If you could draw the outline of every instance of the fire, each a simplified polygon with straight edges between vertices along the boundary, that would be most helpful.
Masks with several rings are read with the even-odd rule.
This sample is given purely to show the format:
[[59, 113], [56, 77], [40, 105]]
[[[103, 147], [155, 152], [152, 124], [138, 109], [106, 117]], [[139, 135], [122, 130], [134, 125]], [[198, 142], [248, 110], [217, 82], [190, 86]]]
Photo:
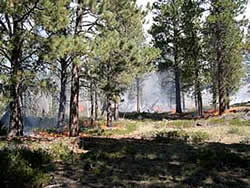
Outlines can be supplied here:
[[174, 109], [170, 109], [169, 114], [176, 114], [176, 110]]

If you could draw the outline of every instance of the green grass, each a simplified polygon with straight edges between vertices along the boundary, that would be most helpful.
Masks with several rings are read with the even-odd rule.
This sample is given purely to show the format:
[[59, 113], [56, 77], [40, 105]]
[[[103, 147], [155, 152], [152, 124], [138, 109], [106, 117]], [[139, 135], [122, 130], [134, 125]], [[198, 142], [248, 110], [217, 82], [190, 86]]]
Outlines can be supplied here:
[[195, 122], [192, 120], [175, 120], [167, 123], [168, 126], [172, 126], [178, 128], [189, 128], [194, 126]]
[[176, 130], [174, 131], [167, 131], [156, 132], [154, 136], [156, 141], [160, 142], [164, 142], [167, 143], [173, 141], [182, 141], [196, 143], [200, 143], [204, 142], [210, 138], [208, 137], [210, 137], [208, 133], [200, 131], [192, 132], [188, 132], [184, 130]]
[[233, 126], [250, 126], [250, 121], [248, 120], [237, 119], [233, 119], [229, 121], [229, 124]]
[[231, 127], [228, 131], [227, 133], [229, 134], [233, 134], [241, 136], [245, 135], [244, 134], [244, 130], [241, 129], [237, 127]]
[[213, 117], [215, 118], [212, 118], [208, 119], [208, 123], [212, 125], [216, 125], [220, 124], [220, 125], [225, 123], [227, 121], [223, 118]]
[[[118, 122], [113, 122], [113, 127], [109, 129], [104, 129], [100, 127], [85, 127], [81, 129], [81, 132], [84, 133], [88, 134], [90, 136], [102, 136], [123, 135], [127, 135], [136, 131], [138, 124], [137, 122], [124, 121], [120, 121]], [[100, 121], [99, 120], [98, 124], [102, 125], [106, 122]]]
[[134, 132], [135, 130], [136, 132], [137, 125], [136, 123], [130, 122], [126, 122], [124, 127], [120, 129], [116, 129], [106, 130], [104, 134], [107, 135], [127, 135]]

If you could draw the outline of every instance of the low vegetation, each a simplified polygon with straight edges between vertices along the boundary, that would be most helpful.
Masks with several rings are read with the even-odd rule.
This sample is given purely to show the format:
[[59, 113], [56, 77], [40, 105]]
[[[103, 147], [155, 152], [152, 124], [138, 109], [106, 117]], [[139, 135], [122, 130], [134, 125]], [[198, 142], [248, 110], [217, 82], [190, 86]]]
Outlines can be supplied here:
[[1, 187], [46, 187], [47, 185], [63, 187], [77, 186], [82, 187], [201, 187], [249, 187], [250, 163], [250, 130], [249, 121], [245, 120], [213, 117], [209, 119], [187, 120], [166, 120], [158, 121], [146, 119], [142, 120], [121, 120], [115, 123], [111, 129], [104, 126], [104, 121], [95, 122], [94, 126], [90, 126], [86, 121], [82, 124], [80, 137], [74, 138], [68, 138], [66, 132], [59, 132], [55, 129], [40, 129], [35, 131], [32, 137], [26, 137], [10, 140], [5, 137], [1, 137], [0, 146], [0, 164], [2, 169], [0, 173]]

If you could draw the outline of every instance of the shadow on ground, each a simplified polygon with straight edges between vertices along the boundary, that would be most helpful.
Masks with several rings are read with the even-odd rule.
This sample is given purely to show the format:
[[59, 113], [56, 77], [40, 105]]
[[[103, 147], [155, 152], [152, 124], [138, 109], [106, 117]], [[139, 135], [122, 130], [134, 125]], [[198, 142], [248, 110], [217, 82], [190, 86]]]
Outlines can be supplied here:
[[84, 187], [243, 187], [250, 187], [250, 145], [238, 144], [229, 145], [217, 143], [208, 143], [200, 145], [193, 145], [180, 140], [169, 140], [166, 141], [125, 139], [95, 138], [84, 138], [82, 141], [84, 149], [88, 150], [88, 153], [82, 154], [80, 159], [79, 166], [82, 170], [82, 174], [79, 178]]
[[14, 141], [6, 147], [0, 149], [0, 187], [5, 188], [9, 188], [13, 187], [17, 188], [40, 187], [49, 183], [51, 179], [48, 172], [53, 171], [54, 167], [52, 163], [52, 160], [48, 153], [41, 150], [31, 150], [27, 147], [17, 145], [20, 144], [19, 141], [15, 144]]
[[160, 113], [154, 112], [156, 113], [144, 112], [140, 113], [134, 112], [121, 112], [120, 111], [119, 116], [126, 119], [135, 120], [139, 120], [148, 119], [156, 121], [160, 121], [164, 119], [173, 120], [189, 120], [196, 119], [194, 118], [198, 115], [196, 113], [190, 112], [180, 114], [176, 113], [172, 113], [168, 112]]

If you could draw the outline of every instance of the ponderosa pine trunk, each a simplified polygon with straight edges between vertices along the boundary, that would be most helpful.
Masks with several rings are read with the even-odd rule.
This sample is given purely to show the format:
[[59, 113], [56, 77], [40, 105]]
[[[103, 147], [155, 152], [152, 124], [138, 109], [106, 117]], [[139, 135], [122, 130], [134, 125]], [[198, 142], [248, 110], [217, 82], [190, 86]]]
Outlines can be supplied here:
[[213, 83], [212, 90], [212, 104], [215, 111], [217, 108], [217, 88], [216, 83]]
[[93, 81], [91, 81], [90, 86], [90, 95], [91, 107], [90, 114], [91, 126], [93, 126], [94, 122], [94, 96], [93, 85]]
[[202, 96], [200, 83], [199, 78], [199, 70], [196, 70], [195, 73], [195, 91], [197, 102], [197, 111], [199, 116], [203, 116], [203, 107]]
[[113, 115], [112, 108], [112, 100], [110, 96], [108, 96], [107, 99], [107, 127], [112, 127], [112, 113]]
[[202, 96], [201, 92], [198, 88], [197, 93], [197, 104], [198, 110], [197, 108], [198, 114], [199, 116], [203, 116], [203, 109]]
[[175, 82], [176, 98], [176, 113], [182, 113], [181, 102], [181, 96], [180, 81], [180, 71], [178, 66], [176, 66], [175, 69], [174, 74], [175, 72]]
[[59, 106], [58, 113], [58, 117], [57, 128], [58, 128], [62, 127], [65, 120], [66, 102], [67, 98], [66, 97], [66, 87], [68, 78], [67, 71], [67, 61], [65, 59], [61, 59], [60, 62], [61, 66], [60, 77], [60, 87], [61, 85], [60, 92]]
[[224, 64], [222, 56], [222, 50], [223, 50], [221, 45], [222, 41], [221, 36], [222, 35], [221, 26], [220, 22], [217, 22], [216, 27], [216, 38], [217, 42], [216, 47], [216, 52], [217, 72], [217, 76], [218, 92], [219, 114], [220, 115], [221, 115], [225, 112], [226, 108], [226, 97], [224, 77]]
[[19, 73], [22, 72], [20, 60], [22, 56], [22, 52], [20, 47], [22, 44], [21, 40], [17, 33], [18, 26], [15, 23], [13, 26], [14, 34], [16, 34], [17, 35], [13, 37], [13, 48], [11, 58], [11, 63], [12, 73], [10, 81], [11, 81], [10, 90], [10, 97], [12, 101], [10, 103], [10, 116], [9, 121], [8, 136], [23, 136], [23, 122], [21, 104], [21, 100], [20, 100], [22, 95], [21, 88], [21, 83], [19, 83], [21, 79]]
[[72, 66], [72, 74], [71, 87], [71, 91], [70, 108], [70, 112], [69, 129], [69, 136], [70, 136], [74, 137], [79, 135], [79, 86], [79, 66], [77, 63], [73, 63]]
[[19, 84], [15, 83], [12, 83], [10, 90], [10, 93], [12, 101], [10, 103], [10, 114], [9, 123], [8, 136], [23, 136], [23, 127], [24, 129], [23, 123], [23, 119], [22, 114], [20, 97], [21, 93], [19, 91]]

